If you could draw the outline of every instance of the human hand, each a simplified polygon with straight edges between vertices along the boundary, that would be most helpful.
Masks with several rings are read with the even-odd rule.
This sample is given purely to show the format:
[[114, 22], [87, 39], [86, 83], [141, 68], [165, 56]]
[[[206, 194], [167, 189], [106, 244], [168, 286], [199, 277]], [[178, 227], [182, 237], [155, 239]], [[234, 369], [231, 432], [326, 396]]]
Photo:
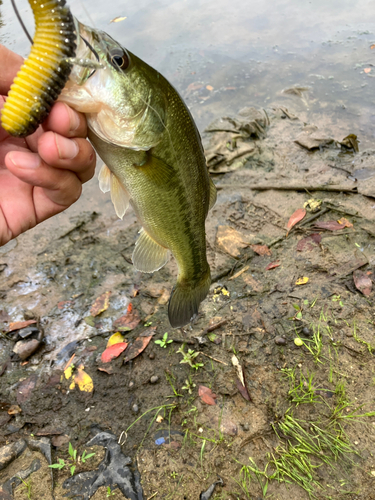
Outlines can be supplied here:
[[[85, 116], [73, 110], [65, 104], [59, 102], [54, 105], [48, 118], [36, 132], [24, 139], [12, 138], [0, 126], [0, 246], [43, 221], [65, 210], [79, 198], [82, 190], [82, 184], [93, 177], [95, 169], [96, 155], [90, 143], [85, 139], [87, 132]], [[22, 62], [22, 58], [0, 45], [0, 60], [2, 69], [0, 77], [0, 111], [13, 79]]]

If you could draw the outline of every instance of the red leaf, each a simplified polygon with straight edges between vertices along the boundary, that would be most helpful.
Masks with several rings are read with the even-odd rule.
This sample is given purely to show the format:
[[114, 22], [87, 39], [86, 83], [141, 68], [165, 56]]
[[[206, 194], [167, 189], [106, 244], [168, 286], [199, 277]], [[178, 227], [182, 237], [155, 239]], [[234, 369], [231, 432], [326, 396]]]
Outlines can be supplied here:
[[372, 288], [372, 281], [368, 276], [368, 275], [363, 272], [359, 270], [355, 270], [357, 271], [354, 271], [353, 276], [354, 282], [357, 289], [366, 296], [369, 296], [371, 292]]
[[238, 378], [236, 381], [236, 384], [239, 391], [245, 400], [249, 401], [251, 400], [247, 389], [241, 382]]
[[270, 270], [280, 266], [280, 260], [276, 260], [276, 261], [269, 263], [265, 269], [266, 270]]
[[153, 336], [152, 334], [151, 336], [143, 337], [138, 337], [135, 341], [129, 348], [128, 353], [124, 359], [124, 363], [125, 363], [133, 359], [139, 355], [146, 348], [150, 341]]
[[250, 245], [250, 247], [253, 251], [259, 255], [263, 256], [266, 255], [271, 255], [271, 252], [267, 245], [257, 245], [253, 244], [255, 245]]
[[216, 405], [216, 403], [215, 399], [217, 398], [216, 394], [212, 393], [211, 389], [205, 386], [200, 385], [198, 389], [198, 394], [203, 402], [209, 405]]
[[26, 327], [32, 324], [36, 324], [36, 320], [27, 320], [25, 321], [11, 322], [9, 325], [9, 332], [16, 330], [18, 330]]
[[107, 363], [118, 357], [127, 347], [129, 343], [121, 342], [123, 343], [119, 343], [112, 345], [104, 350], [101, 356], [101, 360], [103, 363]]
[[308, 251], [313, 250], [313, 249], [317, 247], [315, 246], [320, 244], [321, 240], [321, 235], [317, 233], [314, 233], [300, 240], [299, 241], [297, 245], [297, 251]]
[[287, 225], [287, 230], [288, 228], [287, 235], [292, 228], [293, 227], [304, 218], [306, 214], [306, 210], [302, 208], [300, 208], [295, 211], [290, 218]]
[[324, 229], [332, 231], [334, 231], [342, 229], [346, 227], [346, 225], [345, 223], [341, 224], [336, 221], [327, 221], [323, 222], [316, 222], [314, 226], [320, 229]]
[[123, 316], [117, 319], [113, 324], [114, 330], [127, 331], [133, 330], [141, 321], [138, 311], [134, 309], [130, 302], [127, 309], [127, 313]]

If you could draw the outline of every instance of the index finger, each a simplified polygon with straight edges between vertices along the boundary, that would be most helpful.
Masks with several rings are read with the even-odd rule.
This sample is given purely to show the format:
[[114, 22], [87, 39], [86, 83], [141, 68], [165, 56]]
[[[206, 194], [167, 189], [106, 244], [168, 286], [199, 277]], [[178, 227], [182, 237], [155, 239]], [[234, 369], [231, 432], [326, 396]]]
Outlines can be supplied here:
[[23, 58], [17, 54], [8, 49], [2, 45], [0, 45], [0, 61], [1, 65], [0, 80], [0, 95], [7, 95], [11, 84], [21, 66], [23, 62]]

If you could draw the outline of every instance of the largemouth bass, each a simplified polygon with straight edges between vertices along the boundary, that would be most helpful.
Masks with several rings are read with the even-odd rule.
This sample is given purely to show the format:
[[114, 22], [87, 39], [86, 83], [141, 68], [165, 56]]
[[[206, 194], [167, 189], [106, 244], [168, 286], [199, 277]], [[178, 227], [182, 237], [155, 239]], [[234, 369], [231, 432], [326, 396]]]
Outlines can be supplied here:
[[211, 281], [206, 254], [205, 219], [216, 198], [216, 189], [209, 177], [199, 133], [188, 109], [174, 87], [158, 72], [133, 54], [123, 48], [106, 33], [92, 29], [77, 22], [77, 44], [76, 59], [89, 60], [102, 64], [102, 69], [93, 69], [84, 65], [74, 65], [68, 82], [59, 98], [75, 109], [86, 114], [90, 141], [105, 164], [99, 175], [100, 188], [105, 192], [110, 191], [117, 215], [122, 218], [130, 202], [142, 226], [132, 257], [135, 268], [143, 272], [150, 273], [164, 267], [171, 252], [178, 264], [177, 284], [172, 290], [168, 310], [169, 320], [172, 327], [181, 327], [188, 323], [197, 315], [199, 304], [207, 295]]

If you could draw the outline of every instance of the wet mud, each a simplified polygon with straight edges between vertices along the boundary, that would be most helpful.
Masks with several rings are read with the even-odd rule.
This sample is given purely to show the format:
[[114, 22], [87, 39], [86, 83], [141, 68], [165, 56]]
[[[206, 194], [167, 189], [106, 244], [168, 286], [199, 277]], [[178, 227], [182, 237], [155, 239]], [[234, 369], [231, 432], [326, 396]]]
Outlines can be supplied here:
[[[123, 454], [131, 460], [131, 467], [140, 474], [144, 498], [195, 499], [201, 498], [228, 499], [274, 498], [280, 500], [318, 498], [370, 500], [374, 498], [375, 471], [374, 328], [373, 287], [375, 258], [375, 167], [373, 150], [355, 152], [351, 144], [342, 145], [344, 136], [322, 121], [313, 125], [304, 123], [289, 103], [302, 98], [297, 95], [253, 115], [241, 113], [230, 117], [234, 129], [222, 131], [218, 123], [203, 135], [208, 158], [217, 157], [210, 167], [219, 197], [207, 220], [207, 252], [214, 282], [195, 322], [187, 328], [171, 330], [167, 317], [167, 301], [178, 271], [173, 260], [154, 275], [137, 273], [130, 260], [140, 226], [131, 211], [120, 221], [107, 210], [80, 214], [62, 226], [42, 226], [1, 249], [0, 258], [0, 404], [0, 448], [27, 438], [46, 439], [51, 443], [52, 463], [69, 462], [69, 441], [80, 458], [84, 450], [97, 453], [84, 463], [79, 458], [74, 474], [96, 470], [103, 459], [105, 447], [87, 447], [95, 427], [119, 437]], [[27, 447], [0, 470], [0, 486], [38, 460], [41, 466], [13, 488], [14, 499], [39, 498], [52, 499], [52, 470], [55, 500], [66, 498], [63, 483], [71, 476], [69, 467], [50, 469], [44, 455]], [[132, 360], [124, 362], [128, 350], [107, 364], [100, 360], [109, 338], [122, 324], [123, 341], [132, 344], [154, 326], [148, 346]], [[92, 392], [73, 387], [64, 370], [72, 356], [74, 368], [81, 366], [94, 382]], [[126, 498], [115, 485], [101, 485], [91, 498]], [[286, 234], [289, 217], [311, 199], [305, 217]], [[93, 316], [92, 303], [105, 292], [110, 292], [108, 308]], [[35, 340], [32, 351], [22, 355], [14, 352], [15, 343]], [[344, 220], [349, 223], [334, 231], [315, 224]], [[130, 324], [117, 321], [130, 310], [140, 318]], [[10, 323], [34, 320], [28, 327], [14, 330]], [[212, 390], [213, 397], [199, 396], [202, 386]], [[166, 331], [173, 342], [160, 345]], [[199, 354], [188, 361], [188, 348]], [[234, 366], [233, 355], [241, 367]], [[360, 277], [366, 287], [357, 284]]]

